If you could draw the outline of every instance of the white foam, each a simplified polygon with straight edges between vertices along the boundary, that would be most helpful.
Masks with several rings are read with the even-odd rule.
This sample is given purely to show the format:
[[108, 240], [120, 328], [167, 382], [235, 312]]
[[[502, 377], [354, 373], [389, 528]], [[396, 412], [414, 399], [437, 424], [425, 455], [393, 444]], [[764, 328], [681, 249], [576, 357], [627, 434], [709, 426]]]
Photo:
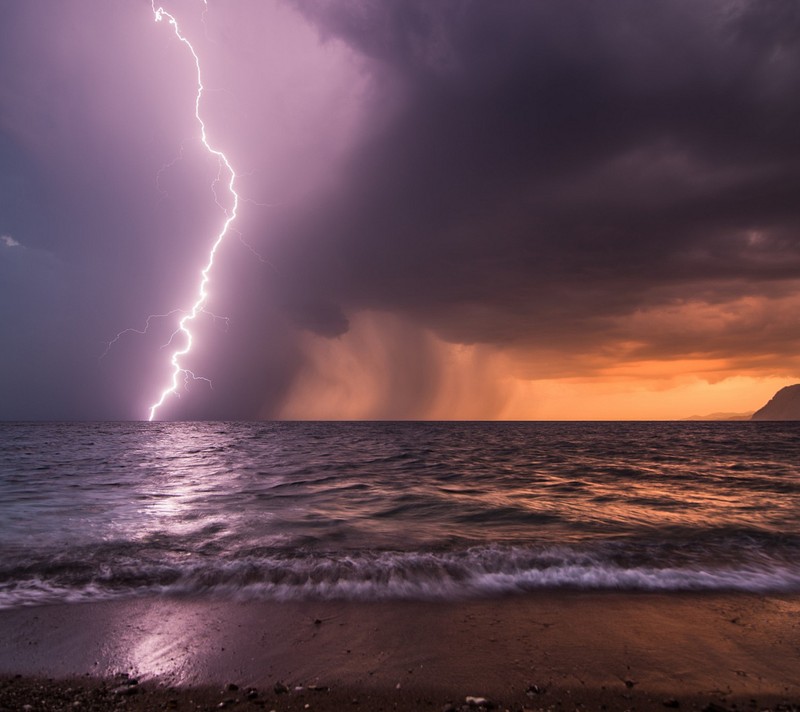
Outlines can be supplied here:
[[177, 568], [163, 564], [109, 567], [90, 581], [76, 581], [71, 585], [41, 577], [0, 584], [0, 608], [58, 602], [76, 602], [134, 595], [173, 595], [208, 596], [241, 600], [276, 600], [321, 599], [344, 600], [447, 599], [526, 593], [535, 590], [569, 588], [588, 590], [667, 591], [697, 591], [724, 590], [762, 593], [800, 591], [800, 566], [759, 552], [738, 563], [717, 564], [690, 560], [679, 565], [622, 565], [599, 555], [558, 547], [536, 550], [519, 547], [478, 547], [458, 552], [370, 552], [348, 555], [310, 555], [303, 557], [276, 557], [246, 558], [224, 562], [203, 560]]

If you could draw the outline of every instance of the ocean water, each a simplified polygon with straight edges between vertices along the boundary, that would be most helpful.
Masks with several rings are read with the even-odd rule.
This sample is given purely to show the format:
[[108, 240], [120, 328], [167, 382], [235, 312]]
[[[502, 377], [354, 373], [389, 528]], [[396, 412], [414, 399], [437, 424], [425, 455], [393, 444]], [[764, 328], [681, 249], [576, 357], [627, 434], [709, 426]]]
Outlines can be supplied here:
[[245, 599], [451, 599], [479, 596], [521, 595], [543, 589], [800, 592], [800, 424], [755, 422], [603, 423], [219, 423], [140, 423], [0, 424], [0, 607], [145, 595], [164, 595]]

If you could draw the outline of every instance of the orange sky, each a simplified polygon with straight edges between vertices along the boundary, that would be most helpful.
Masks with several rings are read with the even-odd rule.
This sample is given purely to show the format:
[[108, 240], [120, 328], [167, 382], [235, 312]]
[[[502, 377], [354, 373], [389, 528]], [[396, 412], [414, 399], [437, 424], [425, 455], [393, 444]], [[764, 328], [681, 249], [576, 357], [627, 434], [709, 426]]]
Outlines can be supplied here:
[[310, 355], [279, 416], [291, 419], [516, 419], [566, 420], [679, 419], [716, 413], [748, 413], [760, 408], [779, 389], [800, 380], [798, 372], [781, 372], [770, 365], [751, 364], [744, 372], [732, 358], [636, 358], [629, 343], [617, 345], [616, 353], [573, 354], [447, 343], [433, 334], [397, 317], [378, 313], [363, 313], [352, 320], [349, 332], [335, 339], [306, 335], [305, 352]]

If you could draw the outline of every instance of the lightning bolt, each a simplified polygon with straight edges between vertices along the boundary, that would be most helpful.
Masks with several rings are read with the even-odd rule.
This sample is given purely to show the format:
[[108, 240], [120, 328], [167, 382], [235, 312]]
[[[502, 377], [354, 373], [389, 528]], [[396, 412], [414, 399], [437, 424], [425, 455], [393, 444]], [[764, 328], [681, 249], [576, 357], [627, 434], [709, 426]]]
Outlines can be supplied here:
[[[226, 218], [210, 249], [207, 262], [201, 272], [195, 301], [180, 320], [175, 334], [183, 334], [185, 341], [184, 346], [174, 351], [170, 358], [172, 371], [168, 386], [163, 389], [158, 399], [150, 406], [148, 420], [153, 422], [159, 409], [170, 395], [177, 395], [182, 377], [185, 383], [190, 379], [209, 380], [198, 376], [181, 365], [181, 359], [191, 351], [193, 343], [193, 336], [190, 326], [203, 311], [208, 298], [207, 288], [217, 251], [229, 232], [231, 224], [236, 219], [240, 198], [235, 187], [237, 176], [230, 162], [223, 152], [212, 146], [208, 139], [205, 123], [201, 115], [200, 107], [204, 89], [200, 59], [192, 44], [182, 32], [175, 17], [160, 6], [156, 7], [156, 0], [151, 0], [151, 6], [156, 22], [167, 21], [172, 28], [178, 40], [187, 47], [193, 58], [196, 70], [196, 78], [195, 117], [200, 128], [201, 141], [208, 153], [216, 157], [219, 164], [219, 174], [217, 181], [224, 182], [224, 176], [228, 176], [227, 187], [232, 197], [232, 206], [229, 210], [225, 209]], [[207, 0], [203, 3], [207, 8]]]
[[[144, 329], [127, 328], [117, 333], [115, 337], [106, 343], [106, 348], [100, 356], [98, 360], [104, 359], [115, 345], [118, 342], [127, 334], [133, 333], [143, 335], [147, 334], [150, 330], [151, 322], [157, 319], [167, 318], [183, 310], [178, 309], [174, 309], [164, 314], [151, 314], [146, 319]], [[176, 333], [174, 332], [165, 346], [169, 346]]]

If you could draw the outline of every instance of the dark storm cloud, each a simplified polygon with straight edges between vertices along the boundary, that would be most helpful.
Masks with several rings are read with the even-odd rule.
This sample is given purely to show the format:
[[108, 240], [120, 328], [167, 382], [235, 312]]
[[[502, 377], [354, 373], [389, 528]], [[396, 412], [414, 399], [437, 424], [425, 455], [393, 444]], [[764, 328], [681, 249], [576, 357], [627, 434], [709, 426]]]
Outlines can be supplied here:
[[[797, 363], [800, 278], [800, 5], [794, 0], [370, 0], [240, 0], [234, 3], [170, 0], [202, 53], [209, 90], [202, 104], [210, 132], [236, 165], [243, 199], [238, 219], [213, 271], [209, 311], [197, 323], [198, 347], [184, 365], [205, 377], [164, 408], [164, 417], [240, 418], [302, 414], [332, 380], [345, 402], [363, 373], [365, 413], [375, 417], [420, 417], [436, 401], [442, 418], [467, 389], [500, 406], [505, 395], [491, 386], [471, 386], [495, 356], [511, 353], [525, 379], [594, 374], [616, 359], [725, 359], [733, 371]], [[217, 173], [196, 139], [191, 61], [165, 24], [155, 24], [149, 3], [34, 0], [0, 5], [0, 232], [20, 244], [0, 240], [0, 417], [141, 418], [166, 379], [173, 319], [155, 319], [146, 335], [129, 330], [100, 361], [107, 342], [125, 328], [142, 330], [147, 316], [191, 305], [207, 244], [223, 215], [208, 190]], [[452, 344], [481, 344], [462, 381], [451, 370], [451, 354], [428, 330]], [[451, 398], [437, 400], [437, 387], [450, 377]]]
[[[450, 340], [469, 342], [526, 342], [587, 349], [609, 337], [609, 320], [680, 300], [714, 303], [745, 295], [767, 295], [785, 281], [800, 279], [800, 91], [800, 4], [781, 0], [748, 3], [683, 1], [449, 2], [398, 2], [375, 3], [305, 2], [296, 4], [329, 37], [339, 37], [371, 60], [377, 81], [370, 105], [379, 128], [350, 158], [346, 180], [332, 208], [307, 219], [279, 249], [277, 260], [299, 274], [306, 306], [315, 290], [327, 305], [315, 313], [320, 333], [334, 333], [347, 327], [331, 301], [346, 311], [364, 308], [406, 311]], [[729, 348], [750, 348], [753, 334], [745, 325]]]

